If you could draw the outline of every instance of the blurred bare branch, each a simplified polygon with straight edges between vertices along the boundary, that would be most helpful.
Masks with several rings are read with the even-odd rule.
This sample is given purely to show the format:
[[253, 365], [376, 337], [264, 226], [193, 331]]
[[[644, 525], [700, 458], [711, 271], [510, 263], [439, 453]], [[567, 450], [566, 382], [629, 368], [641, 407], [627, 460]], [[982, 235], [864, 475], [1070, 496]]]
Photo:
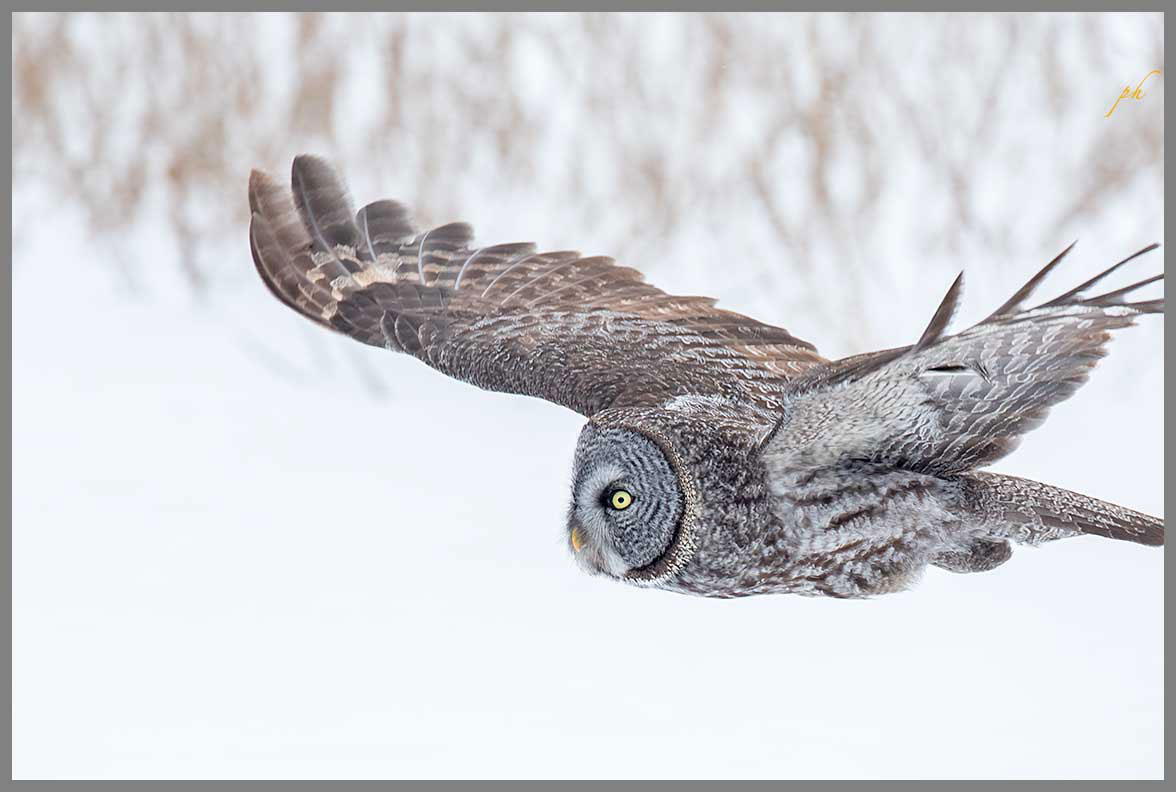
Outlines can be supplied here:
[[[1089, 124], [1106, 109], [1091, 105], [1082, 87], [1097, 79], [1114, 88], [1137, 75], [1112, 73], [1124, 39], [1145, 41], [1149, 67], [1163, 68], [1162, 16], [1013, 15], [900, 15], [341, 15], [17, 14], [13, 31], [14, 187], [21, 187], [16, 230], [69, 196], [95, 238], [121, 238], [149, 225], [171, 245], [171, 263], [111, 255], [111, 266], [133, 282], [151, 267], [176, 267], [197, 294], [249, 280], [244, 182], [251, 166], [285, 167], [292, 155], [309, 149], [337, 158], [363, 199], [396, 196], [415, 206], [422, 221], [475, 220], [488, 242], [521, 237], [557, 247], [586, 246], [698, 289], [724, 280], [722, 295], [797, 329], [833, 324], [832, 347], [859, 347], [878, 307], [867, 297], [890, 277], [891, 258], [954, 272], [960, 255], [980, 248], [994, 260], [1053, 247], [1063, 227], [1079, 222], [1099, 227], [1101, 212], [1132, 188], [1162, 197], [1162, 85], [1154, 86], [1147, 116], [1125, 112], [1112, 123]], [[1051, 203], [1033, 210], [990, 195], [1017, 195], [1024, 185], [1055, 185]], [[1042, 159], [1042, 137], [1063, 138], [1066, 146]]]

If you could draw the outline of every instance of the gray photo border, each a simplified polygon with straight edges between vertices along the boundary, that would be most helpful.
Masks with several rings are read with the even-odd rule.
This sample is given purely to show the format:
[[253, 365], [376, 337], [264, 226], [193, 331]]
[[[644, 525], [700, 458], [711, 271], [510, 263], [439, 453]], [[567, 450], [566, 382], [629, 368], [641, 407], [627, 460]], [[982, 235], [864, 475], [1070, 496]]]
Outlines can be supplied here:
[[[741, 787], [764, 789], [801, 789], [805, 788], [836, 789], [867, 784], [875, 788], [898, 792], [916, 786], [938, 789], [967, 790], [998, 786], [1012, 789], [1058, 787], [1068, 790], [1104, 790], [1140, 786], [1154, 787], [1164, 785], [1164, 781], [1033, 781], [904, 782], [900, 781], [872, 782], [802, 782], [746, 782]], [[72, 787], [80, 783], [99, 790], [125, 790], [131, 783], [141, 788], [187, 790], [213, 785], [225, 789], [275, 784], [302, 789], [335, 789], [340, 783], [326, 780], [287, 781], [92, 781], [70, 782], [48, 781], [15, 781], [11, 779], [12, 757], [12, 717], [6, 721], [7, 738], [5, 748], [10, 774], [9, 779], [0, 779], [3, 790], [35, 789], [41, 791]], [[9, 363], [5, 369], [8, 385], [5, 394], [10, 418], [12, 414], [12, 214], [11, 189], [4, 202], [4, 232], [10, 254], [7, 260], [6, 275], [0, 287], [0, 304], [10, 319], [3, 324], [3, 349]], [[8, 542], [3, 543], [4, 567], [9, 583], [4, 588], [7, 651], [3, 657], [10, 681], [5, 693], [10, 716], [12, 703], [12, 512], [12, 470], [10, 467], [4, 482], [4, 497], [8, 507]], [[579, 790], [604, 786], [607, 782], [500, 782], [481, 782], [482, 788], [515, 789], [524, 785], [534, 788]], [[838, 9], [867, 11], [898, 10], [908, 11], [965, 10], [950, 2], [932, 3], [895, 2], [882, 9], [861, 3]], [[440, 10], [436, 6], [426, 3], [383, 4], [382, 3], [348, 3], [352, 10]], [[739, 10], [825, 10], [817, 2], [801, 3], [786, 9], [777, 3], [753, 2], [739, 4]], [[716, 788], [720, 785], [712, 781], [690, 782], [645, 782], [644, 787], [667, 789], [698, 788]], [[501, 4], [497, 10], [585, 10], [586, 3], [571, 4], [575, 8], [559, 9], [549, 4], [516, 3]], [[696, 4], [701, 8], [687, 9], [681, 4], [649, 2], [638, 5], [641, 10], [719, 10], [719, 3]], [[1111, 10], [1106, 8], [1079, 8], [1080, 4], [1039, 3], [1035, 11]], [[1170, 618], [1173, 594], [1170, 588], [1165, 595], [1165, 652], [1170, 655]], [[454, 782], [396, 782], [395, 788], [447, 786]], [[1163, 4], [1154, 0], [1137, 4], [1130, 10], [1163, 12]], [[12, 457], [12, 420], [2, 430], [9, 449], [8, 459], [13, 466], [17, 463]], [[1170, 323], [1165, 325], [1166, 363], [1170, 363], [1173, 332]], [[477, 3], [460, 2], [446, 4], [446, 10], [479, 10]], [[83, 3], [65, 3], [55, 11], [94, 10]], [[11, 125], [8, 130], [10, 154], [5, 165], [10, 185], [12, 180]], [[11, 71], [12, 10], [6, 20], [11, 51], [6, 68]], [[373, 781], [356, 781], [347, 785], [387, 786], [389, 782]], [[120, 10], [146, 10], [138, 3], [119, 3]], [[190, 3], [172, 2], [173, 10], [195, 10]], [[316, 10], [304, 1], [299, 9], [281, 8], [269, 4], [271, 10]], [[1172, 491], [1172, 478], [1165, 476], [1165, 494], [1170, 502]], [[1165, 225], [1171, 225], [1173, 208], [1170, 203], [1165, 208]], [[1171, 739], [1165, 738], [1165, 763], [1171, 758]], [[1165, 449], [1171, 446], [1172, 430], [1170, 424], [1165, 431]], [[1165, 690], [1165, 718], [1171, 713], [1171, 699]], [[1007, 1], [1001, 10], [1024, 11]], [[11, 105], [11, 75], [5, 82]], [[1165, 39], [1169, 28], [1166, 14], [1164, 20]], [[1165, 387], [1171, 386], [1171, 378], [1165, 374]], [[1165, 561], [1165, 573], [1169, 571], [1173, 562]], [[594, 10], [624, 10], [613, 6]], [[1168, 129], [1169, 115], [1165, 109], [1165, 127]], [[34, 10], [30, 3], [23, 10]], [[166, 3], [155, 3], [156, 9]]]

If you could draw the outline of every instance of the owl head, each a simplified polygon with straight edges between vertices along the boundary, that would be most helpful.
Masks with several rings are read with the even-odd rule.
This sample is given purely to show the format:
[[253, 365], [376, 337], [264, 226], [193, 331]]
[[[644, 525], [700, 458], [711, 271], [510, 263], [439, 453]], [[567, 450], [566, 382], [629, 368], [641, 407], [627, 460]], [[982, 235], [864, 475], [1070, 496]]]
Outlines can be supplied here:
[[573, 481], [567, 528], [567, 543], [578, 564], [591, 574], [601, 574], [642, 585], [653, 585], [673, 575], [689, 558], [694, 546], [693, 528], [698, 504], [694, 486], [686, 477], [669, 440], [659, 431], [617, 423], [592, 421], [585, 426], [580, 435], [573, 463]]

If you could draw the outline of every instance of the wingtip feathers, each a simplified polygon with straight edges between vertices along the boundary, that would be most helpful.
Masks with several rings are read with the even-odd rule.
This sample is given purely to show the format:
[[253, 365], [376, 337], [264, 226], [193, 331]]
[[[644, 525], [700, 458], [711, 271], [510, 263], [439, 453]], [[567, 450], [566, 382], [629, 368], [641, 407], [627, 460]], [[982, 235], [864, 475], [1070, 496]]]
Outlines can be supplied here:
[[964, 281], [964, 273], [961, 271], [953, 282], [940, 304], [927, 327], [915, 345], [911, 348], [911, 352], [917, 352], [934, 344], [942, 338], [947, 328], [958, 309]]

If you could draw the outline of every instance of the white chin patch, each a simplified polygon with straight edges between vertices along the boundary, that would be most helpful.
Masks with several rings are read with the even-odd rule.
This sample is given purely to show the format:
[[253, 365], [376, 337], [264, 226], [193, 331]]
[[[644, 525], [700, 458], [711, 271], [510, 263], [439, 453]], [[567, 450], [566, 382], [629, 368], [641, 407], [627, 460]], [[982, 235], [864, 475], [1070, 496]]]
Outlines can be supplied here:
[[628, 568], [620, 557], [609, 547], [601, 545], [591, 538], [575, 555], [577, 562], [582, 569], [590, 574], [604, 574], [619, 578], [624, 576]]

